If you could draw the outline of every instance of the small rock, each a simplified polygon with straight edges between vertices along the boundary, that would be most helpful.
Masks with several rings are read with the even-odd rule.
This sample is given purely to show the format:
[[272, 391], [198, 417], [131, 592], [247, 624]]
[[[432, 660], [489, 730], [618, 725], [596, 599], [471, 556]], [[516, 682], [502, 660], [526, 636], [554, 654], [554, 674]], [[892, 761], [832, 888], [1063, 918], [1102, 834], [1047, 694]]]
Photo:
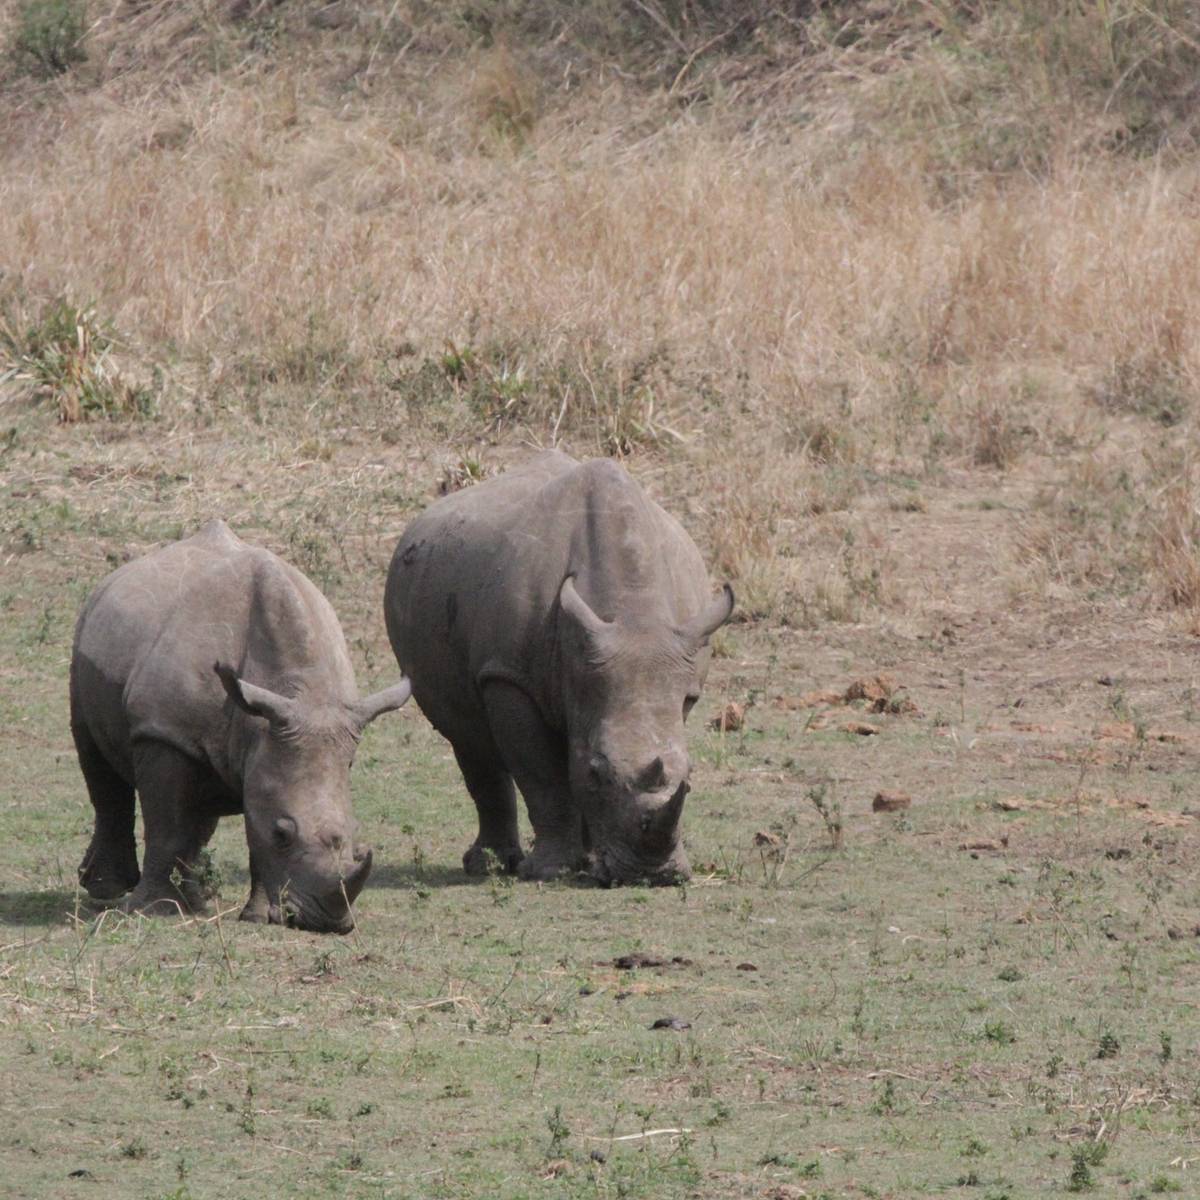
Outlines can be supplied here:
[[542, 1179], [546, 1180], [555, 1179], [570, 1172], [571, 1166], [570, 1162], [565, 1159], [556, 1159], [546, 1163], [543, 1169]]
[[879, 733], [879, 728], [869, 723], [861, 721], [848, 721], [841, 723], [838, 727], [839, 731], [862, 736], [871, 736]]
[[850, 684], [846, 690], [843, 697], [846, 702], [857, 700], [866, 700], [872, 702], [887, 701], [897, 689], [896, 681], [891, 677], [882, 673], [873, 677], [857, 680]]
[[614, 1000], [621, 1001], [628, 998], [633, 994], [632, 991], [626, 990], [615, 993]]
[[1113, 676], [1106, 674], [1097, 679], [1097, 683], [1102, 686], [1109, 687], [1114, 686], [1115, 682]]
[[773, 703], [776, 708], [788, 710], [818, 707], [824, 705], [839, 705], [843, 703], [843, 694], [832, 690], [817, 690], [808, 692], [795, 696], [780, 695]]
[[783, 840], [779, 835], [769, 831], [758, 831], [754, 836], [753, 841], [756, 846], [761, 847], [780, 848], [783, 844]]
[[911, 807], [911, 796], [906, 793], [897, 791], [885, 791], [881, 790], [875, 795], [872, 805], [873, 812], [894, 812], [906, 810]]
[[691, 1028], [691, 1023], [684, 1019], [674, 1016], [668, 1016], [656, 1019], [649, 1028], [653, 1030], [658, 1029], [668, 1029], [678, 1031], [686, 1030]]
[[1105, 855], [1106, 859], [1117, 861], [1128, 859], [1132, 857], [1132, 851], [1126, 847], [1116, 847], [1105, 850]]
[[1026, 806], [1024, 802], [1020, 799], [1015, 797], [1008, 797], [995, 800], [991, 802], [991, 808], [998, 811], [1011, 812], [1023, 811]]
[[79, 1168], [69, 1172], [67, 1177], [71, 1179], [92, 1180], [96, 1177], [87, 1168]]
[[604, 1164], [607, 1160], [607, 1156], [601, 1151], [597, 1149], [592, 1149], [589, 1154], [589, 1158], [590, 1160], [599, 1164]]
[[744, 706], [734, 701], [729, 701], [715, 717], [709, 722], [709, 727], [720, 732], [734, 732], [743, 729], [745, 711]]
[[752, 972], [757, 972], [758, 968], [755, 964], [748, 962], [742, 962], [737, 965], [736, 969], [739, 971]]
[[998, 851], [1002, 848], [1001, 843], [988, 839], [981, 839], [960, 843], [959, 849], [965, 851]]

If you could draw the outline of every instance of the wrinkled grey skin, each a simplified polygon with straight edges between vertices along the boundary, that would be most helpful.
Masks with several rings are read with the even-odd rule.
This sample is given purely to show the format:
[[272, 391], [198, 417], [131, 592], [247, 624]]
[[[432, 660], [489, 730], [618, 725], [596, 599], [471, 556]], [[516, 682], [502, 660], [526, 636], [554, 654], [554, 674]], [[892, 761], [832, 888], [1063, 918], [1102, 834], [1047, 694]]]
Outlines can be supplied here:
[[[479, 835], [462, 860], [469, 873], [485, 870], [491, 858], [528, 878], [545, 879], [585, 864], [602, 884], [640, 879], [666, 884], [691, 874], [679, 831], [690, 768], [683, 722], [700, 693], [710, 657], [708, 638], [732, 614], [732, 590], [713, 599], [699, 551], [680, 525], [647, 497], [623, 469], [607, 459], [580, 464], [560, 452], [546, 452], [516, 470], [438, 501], [408, 528], [395, 551], [386, 587], [385, 612], [390, 641], [424, 714], [451, 743], [479, 816]], [[518, 834], [514, 779], [525, 800], [535, 837], [533, 854], [524, 860]]]
[[[70, 686], [72, 732], [95, 813], [95, 832], [80, 867], [80, 880], [95, 899], [113, 900], [130, 891], [121, 908], [151, 913], [203, 910], [203, 895], [194, 873], [196, 857], [222, 816], [244, 812], [250, 858], [251, 894], [241, 919], [342, 933], [354, 928], [350, 907], [371, 869], [371, 850], [357, 842], [349, 795], [350, 768], [361, 732], [376, 715], [400, 707], [411, 693], [408, 681], [360, 701], [340, 625], [328, 602], [304, 575], [272, 554], [241, 542], [222, 521], [210, 521], [195, 535], [129, 563], [107, 578], [86, 601], [76, 628]], [[141, 801], [146, 842], [140, 873], [134, 836], [134, 789]]]

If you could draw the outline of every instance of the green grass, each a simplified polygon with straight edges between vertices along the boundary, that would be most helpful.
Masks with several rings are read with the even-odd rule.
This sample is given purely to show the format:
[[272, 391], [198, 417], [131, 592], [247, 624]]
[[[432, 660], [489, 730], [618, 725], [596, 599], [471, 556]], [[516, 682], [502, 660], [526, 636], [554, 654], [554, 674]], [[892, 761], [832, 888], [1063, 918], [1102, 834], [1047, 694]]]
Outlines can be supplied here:
[[[12, 1197], [87, 1195], [436, 1197], [758, 1196], [784, 1184], [826, 1196], [1039, 1195], [1071, 1188], [1129, 1197], [1179, 1180], [1200, 1120], [1193, 996], [1197, 939], [1167, 936], [1166, 921], [1193, 902], [1190, 863], [1174, 848], [1134, 840], [1127, 815], [1102, 816], [1072, 845], [1073, 817], [1037, 813], [1016, 850], [974, 859], [956, 849], [961, 828], [977, 821], [978, 803], [948, 777], [933, 782], [939, 798], [897, 819], [872, 817], [852, 783], [932, 740], [896, 722], [872, 740], [806, 734], [805, 773], [833, 767], [842, 779], [846, 848], [834, 854], [795, 768], [779, 768], [800, 734], [784, 715], [754, 708], [756, 727], [742, 740], [696, 730], [697, 786], [686, 821], [696, 880], [681, 890], [616, 889], [467, 879], [457, 861], [471, 834], [471, 813], [446, 748], [411, 708], [369, 730], [355, 768], [355, 802], [379, 864], [358, 905], [360, 928], [346, 940], [234, 923], [246, 886], [245, 844], [238, 821], [224, 821], [212, 848], [224, 885], [220, 923], [94, 916], [71, 885], [89, 821], [65, 726], [66, 620], [31, 640], [37, 605], [26, 595], [11, 606], [33, 610], [6, 627], [3, 755], [9, 786], [1, 810], [0, 1064], [9, 1100], [0, 1148]], [[612, 959], [636, 949], [683, 962], [620, 972]], [[770, 826], [787, 831], [789, 854], [768, 860], [752, 835]], [[686, 1031], [649, 1029], [663, 1015], [691, 1022]], [[1129, 857], [1104, 856], [1114, 838], [1132, 846]]]

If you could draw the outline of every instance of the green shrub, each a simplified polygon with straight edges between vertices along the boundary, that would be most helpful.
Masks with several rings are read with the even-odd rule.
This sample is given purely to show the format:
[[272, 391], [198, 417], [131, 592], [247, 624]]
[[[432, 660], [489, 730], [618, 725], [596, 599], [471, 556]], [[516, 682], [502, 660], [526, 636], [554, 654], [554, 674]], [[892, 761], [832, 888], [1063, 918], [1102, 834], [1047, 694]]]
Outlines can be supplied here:
[[47, 78], [65, 73], [75, 64], [85, 61], [87, 56], [83, 41], [87, 26], [86, 0], [24, 0], [19, 10], [11, 47], [14, 57], [21, 68], [31, 74]]

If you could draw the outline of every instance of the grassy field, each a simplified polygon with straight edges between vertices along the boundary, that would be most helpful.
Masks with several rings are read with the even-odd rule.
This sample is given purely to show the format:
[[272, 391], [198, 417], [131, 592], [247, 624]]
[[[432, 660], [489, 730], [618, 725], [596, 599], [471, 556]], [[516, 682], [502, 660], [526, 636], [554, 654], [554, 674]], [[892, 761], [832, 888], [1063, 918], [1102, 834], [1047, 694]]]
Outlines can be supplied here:
[[[721, 0], [483, 3], [22, 4], [0, 3], [0, 836], [0, 1192], [15, 1197], [762, 1197], [1133, 1197], [1200, 1193], [1200, 811], [1198, 337], [1195, 80], [1200, 27], [1185, 3], [732, 4]], [[448, 750], [412, 705], [370, 727], [355, 765], [353, 798], [376, 861], [347, 939], [236, 923], [248, 884], [244, 834], [226, 819], [213, 844], [220, 899], [208, 920], [148, 920], [95, 911], [74, 886], [91, 819], [66, 720], [70, 631], [83, 596], [115, 566], [216, 516], [305, 569], [342, 616], [363, 691], [396, 679], [380, 613], [384, 573], [399, 532], [431, 500], [555, 443], [579, 455], [613, 454], [685, 524], [741, 600], [692, 721], [693, 789], [683, 823], [696, 878], [678, 890], [531, 884], [461, 873], [474, 815]], [[729, 700], [746, 707], [744, 728], [720, 733], [711, 720]], [[874, 812], [878, 792], [907, 794], [910, 808]]]

